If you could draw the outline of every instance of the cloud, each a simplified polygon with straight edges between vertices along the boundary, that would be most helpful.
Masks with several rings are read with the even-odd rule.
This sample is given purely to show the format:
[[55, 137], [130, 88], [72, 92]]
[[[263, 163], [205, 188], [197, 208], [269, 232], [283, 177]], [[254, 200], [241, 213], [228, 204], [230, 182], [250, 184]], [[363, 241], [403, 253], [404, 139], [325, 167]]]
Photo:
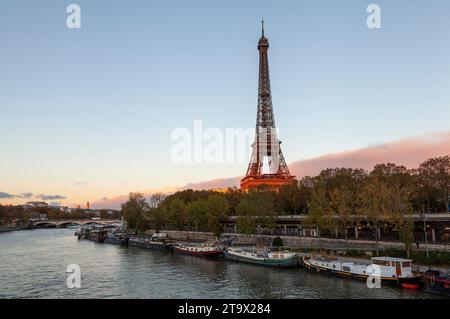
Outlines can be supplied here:
[[14, 198], [18, 196], [16, 195], [11, 194], [4, 192], [0, 192], [0, 199], [5, 199]]
[[[420, 163], [432, 157], [450, 155], [450, 131], [435, 133], [391, 142], [372, 145], [365, 148], [326, 155], [306, 160], [296, 161], [289, 165], [291, 173], [299, 179], [305, 176], [314, 176], [319, 174], [323, 169], [340, 167], [359, 168], [370, 170], [377, 164], [391, 162], [411, 168], [418, 167]], [[220, 178], [197, 183], [193, 183], [180, 187], [173, 187], [162, 189], [143, 191], [143, 193], [146, 197], [158, 192], [168, 194], [187, 189], [197, 190], [230, 187], [239, 187], [239, 183], [242, 176], [228, 178]], [[128, 200], [128, 195], [122, 195], [92, 203], [95, 208], [109, 208], [120, 209], [120, 205]]]
[[25, 193], [21, 193], [20, 196], [22, 198], [31, 198], [33, 195], [33, 193], [27, 192], [23, 192]]
[[67, 197], [62, 195], [51, 195], [39, 194], [34, 197], [36, 198], [44, 200], [60, 200], [67, 199]]
[[322, 169], [329, 168], [343, 167], [356, 168], [360, 168], [370, 170], [377, 164], [390, 162], [405, 166], [409, 168], [414, 168], [418, 167], [420, 163], [432, 157], [450, 155], [450, 131], [447, 131], [394, 141], [360, 149], [325, 155], [315, 158], [295, 162], [289, 165], [291, 172], [299, 178], [306, 176], [313, 176], [319, 174]]

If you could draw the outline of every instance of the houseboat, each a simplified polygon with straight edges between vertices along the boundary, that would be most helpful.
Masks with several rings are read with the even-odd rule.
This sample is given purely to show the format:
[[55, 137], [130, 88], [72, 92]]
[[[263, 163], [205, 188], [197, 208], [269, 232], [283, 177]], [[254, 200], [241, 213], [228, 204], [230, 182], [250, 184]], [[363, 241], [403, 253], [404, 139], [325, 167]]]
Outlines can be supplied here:
[[105, 240], [107, 236], [107, 230], [99, 228], [100, 229], [94, 229], [89, 232], [88, 239], [92, 241], [103, 243]]
[[434, 270], [430, 270], [424, 273], [423, 280], [424, 286], [426, 292], [440, 295], [450, 297], [450, 274], [443, 274], [438, 271]]
[[274, 250], [260, 251], [253, 249], [246, 249], [242, 248], [228, 247], [224, 252], [225, 258], [231, 260], [256, 264], [269, 266], [282, 267], [297, 267], [297, 254], [287, 251], [279, 250]]
[[133, 247], [137, 247], [149, 249], [162, 250], [171, 251], [173, 244], [171, 240], [169, 240], [167, 234], [163, 233], [156, 233], [150, 237], [131, 237], [129, 240], [128, 245]]
[[199, 245], [191, 244], [180, 243], [176, 243], [173, 248], [175, 252], [183, 254], [196, 256], [207, 257], [215, 257], [223, 255], [224, 247], [217, 242], [211, 242], [209, 243], [203, 243]]
[[414, 283], [419, 281], [420, 276], [412, 272], [412, 260], [399, 258], [387, 257], [371, 257], [372, 263], [371, 265], [339, 261], [334, 259], [319, 257], [321, 258], [313, 258], [305, 256], [303, 258], [303, 263], [306, 269], [316, 272], [321, 272], [328, 273], [350, 278], [365, 280], [370, 276], [375, 275], [374, 271], [376, 268], [372, 266], [379, 266], [380, 271], [379, 275], [382, 282], [389, 282], [397, 284], [410, 282]]
[[92, 226], [88, 225], [83, 225], [83, 227], [82, 225], [77, 233], [76, 231], [76, 235], [78, 236], [78, 239], [88, 239], [89, 234], [92, 229]]
[[124, 246], [128, 245], [129, 241], [129, 235], [125, 233], [118, 233], [112, 232], [108, 234], [104, 242], [109, 244], [120, 245], [124, 245]]

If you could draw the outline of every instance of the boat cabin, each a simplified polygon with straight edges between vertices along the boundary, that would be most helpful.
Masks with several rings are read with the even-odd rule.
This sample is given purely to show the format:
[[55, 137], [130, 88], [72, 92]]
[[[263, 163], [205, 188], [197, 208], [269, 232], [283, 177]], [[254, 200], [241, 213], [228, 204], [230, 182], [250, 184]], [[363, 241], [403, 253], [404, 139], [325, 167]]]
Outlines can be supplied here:
[[380, 266], [381, 272], [384, 275], [382, 276], [400, 278], [411, 277], [413, 276], [412, 267], [412, 259], [407, 259], [391, 257], [373, 257], [371, 258], [373, 266], [374, 265]]

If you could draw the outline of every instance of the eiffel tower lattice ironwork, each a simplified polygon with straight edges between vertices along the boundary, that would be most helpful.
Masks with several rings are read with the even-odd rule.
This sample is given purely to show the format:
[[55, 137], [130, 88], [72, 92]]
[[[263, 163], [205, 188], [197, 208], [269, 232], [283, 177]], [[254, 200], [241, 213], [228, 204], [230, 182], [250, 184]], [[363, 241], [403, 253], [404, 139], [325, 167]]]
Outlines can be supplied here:
[[262, 35], [258, 43], [259, 57], [259, 80], [258, 99], [257, 116], [255, 140], [252, 146], [252, 153], [250, 162], [245, 176], [241, 181], [241, 189], [246, 190], [264, 185], [272, 189], [276, 189], [283, 185], [295, 183], [295, 177], [290, 174], [289, 170], [280, 147], [281, 141], [279, 141], [275, 124], [271, 93], [269, 70], [268, 53], [269, 43], [264, 34], [264, 21], [262, 21]]

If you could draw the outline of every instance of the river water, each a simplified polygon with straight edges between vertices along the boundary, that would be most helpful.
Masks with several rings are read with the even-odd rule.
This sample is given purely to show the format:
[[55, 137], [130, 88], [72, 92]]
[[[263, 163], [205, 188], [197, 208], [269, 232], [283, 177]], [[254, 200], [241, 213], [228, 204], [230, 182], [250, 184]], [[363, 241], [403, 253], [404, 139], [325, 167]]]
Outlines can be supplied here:
[[[405, 290], [395, 287], [383, 287], [379, 289], [370, 289], [362, 282], [309, 273], [302, 269], [276, 269], [221, 260], [213, 260], [137, 248], [130, 248], [76, 239], [73, 229], [39, 229], [35, 230], [0, 233], [0, 298], [238, 298], [430, 298], [434, 296], [423, 293]], [[69, 275], [66, 271], [68, 264], [78, 264], [81, 269], [81, 288], [68, 288], [66, 282]]]

